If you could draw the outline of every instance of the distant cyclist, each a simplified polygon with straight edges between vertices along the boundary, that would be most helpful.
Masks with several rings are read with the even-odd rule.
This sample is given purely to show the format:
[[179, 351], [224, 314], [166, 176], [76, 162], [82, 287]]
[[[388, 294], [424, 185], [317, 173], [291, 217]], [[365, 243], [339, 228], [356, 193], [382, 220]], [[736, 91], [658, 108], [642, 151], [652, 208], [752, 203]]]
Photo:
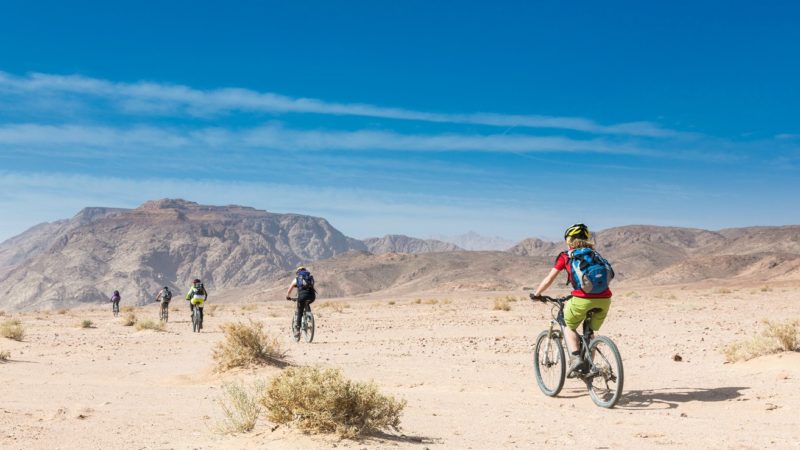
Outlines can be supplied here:
[[316, 291], [314, 287], [314, 279], [310, 272], [305, 267], [301, 266], [296, 269], [295, 276], [288, 289], [286, 297], [287, 300], [292, 300], [291, 294], [294, 289], [298, 289], [296, 322], [294, 328], [296, 339], [300, 333], [302, 317], [304, 313], [306, 305], [312, 304], [316, 296]]
[[[587, 268], [595, 262], [591, 259], [584, 259], [576, 261], [580, 253], [585, 253], [587, 249], [593, 250], [594, 244], [589, 241], [591, 234], [587, 226], [583, 224], [574, 224], [565, 231], [564, 237], [568, 250], [563, 252], [558, 255], [550, 272], [542, 281], [531, 296], [538, 297], [551, 285], [562, 270], [567, 270], [568, 283], [572, 285], [571, 299], [564, 304], [563, 322], [569, 330], [566, 334], [565, 338], [568, 348], [571, 353], [570, 360], [569, 374], [583, 367], [585, 362], [580, 355], [579, 344], [579, 336], [576, 329], [586, 317], [588, 310], [595, 309], [599, 310], [593, 314], [590, 326], [593, 331], [598, 331], [604, 322], [610, 307], [612, 294], [605, 281], [604, 288], [600, 292], [586, 293], [590, 289], [580, 284], [580, 280], [575, 277], [575, 271], [572, 267]], [[598, 262], [609, 265], [610, 277], [613, 278], [613, 270], [607, 262], [595, 252], [591, 250], [592, 259], [595, 255], [600, 258]]]
[[109, 301], [112, 302], [112, 311], [116, 314], [119, 310], [119, 303], [121, 299], [121, 296], [118, 290], [114, 290], [114, 291]]
[[199, 308], [201, 320], [202, 322], [203, 314], [203, 304], [208, 298], [207, 292], [201, 280], [199, 279], [194, 279], [191, 287], [185, 298], [190, 303], [190, 316], [191, 318], [195, 307]]
[[161, 307], [162, 311], [168, 309], [170, 301], [172, 297], [172, 293], [167, 286], [164, 286], [162, 290], [160, 290], [156, 297], [155, 302], [161, 302]]

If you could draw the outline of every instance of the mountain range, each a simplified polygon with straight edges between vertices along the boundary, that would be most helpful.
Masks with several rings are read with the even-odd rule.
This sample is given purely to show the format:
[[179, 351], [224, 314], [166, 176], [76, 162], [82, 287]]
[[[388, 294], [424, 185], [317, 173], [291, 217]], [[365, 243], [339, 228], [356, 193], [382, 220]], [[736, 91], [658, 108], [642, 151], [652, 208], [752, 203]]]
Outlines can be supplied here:
[[[112, 290], [119, 289], [126, 300], [144, 304], [165, 284], [181, 292], [192, 278], [201, 277], [211, 292], [236, 291], [248, 297], [284, 289], [295, 266], [312, 264], [322, 294], [331, 297], [376, 293], [410, 293], [431, 290], [512, 290], [534, 285], [548, 271], [564, 244], [533, 238], [523, 240], [506, 251], [467, 251], [449, 242], [395, 235], [359, 240], [344, 235], [323, 218], [292, 214], [278, 214], [241, 206], [207, 206], [183, 200], [165, 199], [150, 201], [135, 209], [86, 208], [69, 220], [41, 224], [0, 244], [0, 309], [25, 309], [62, 307], [105, 301]], [[713, 231], [686, 228], [634, 225], [602, 230], [595, 234], [598, 250], [615, 265], [616, 283], [664, 285], [709, 281], [719, 283], [800, 281], [800, 226], [738, 228]]]

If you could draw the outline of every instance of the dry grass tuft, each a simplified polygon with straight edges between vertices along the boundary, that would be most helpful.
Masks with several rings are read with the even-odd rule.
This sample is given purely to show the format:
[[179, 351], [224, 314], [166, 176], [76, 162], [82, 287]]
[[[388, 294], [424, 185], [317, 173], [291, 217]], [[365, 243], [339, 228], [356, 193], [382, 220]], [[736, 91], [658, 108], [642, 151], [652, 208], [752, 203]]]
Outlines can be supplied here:
[[424, 301], [424, 304], [433, 305], [437, 304], [439, 303], [438, 299], [429, 299]]
[[19, 319], [11, 319], [3, 322], [0, 326], [0, 335], [6, 338], [18, 341], [22, 341], [25, 333], [23, 327]]
[[68, 312], [67, 309], [59, 309], [57, 312], [57, 314], [61, 315], [65, 315]]
[[140, 331], [147, 329], [157, 331], [165, 331], [166, 327], [164, 322], [159, 321], [155, 321], [151, 319], [146, 319], [144, 320], [139, 320], [135, 322], [136, 329]]
[[350, 307], [346, 302], [336, 301], [328, 301], [320, 304], [318, 308], [329, 308], [336, 312], [341, 313], [344, 309]]
[[226, 338], [217, 343], [213, 351], [213, 357], [217, 364], [216, 371], [224, 371], [239, 367], [244, 368], [257, 365], [270, 365], [281, 366], [285, 365], [284, 359], [287, 353], [280, 344], [277, 338], [267, 335], [264, 331], [262, 324], [251, 320], [248, 324], [240, 323], [227, 323], [221, 326]]
[[772, 291], [772, 288], [768, 286], [764, 285], [766, 286], [762, 286], [760, 289], [761, 292], [768, 292]]
[[731, 294], [733, 291], [731, 289], [725, 288], [720, 288], [715, 291], [719, 294]]
[[390, 301], [389, 300], [388, 305], [394, 305], [397, 303], [394, 301]]
[[5, 316], [6, 314], [6, 313], [4, 310], [0, 310], [0, 316]]
[[135, 314], [133, 313], [128, 313], [122, 320], [124, 321], [122, 322], [124, 326], [132, 326], [137, 323], [137, 318]]
[[132, 306], [122, 306], [120, 309], [121, 312], [132, 312], [136, 309]]
[[0, 350], [0, 362], [7, 362], [10, 358], [10, 352], [6, 350], [2, 350], [1, 352]]
[[399, 431], [400, 415], [406, 405], [406, 401], [379, 394], [376, 384], [355, 382], [345, 379], [338, 369], [323, 369], [312, 367], [289, 367], [274, 379], [266, 389], [263, 401], [270, 421], [280, 424], [292, 424], [304, 432], [319, 433], [336, 433], [341, 437], [353, 439], [363, 435], [389, 429]]
[[80, 324], [79, 323], [80, 328], [92, 328], [95, 326], [94, 325], [93, 321], [87, 319], [83, 319], [85, 320], [82, 320]]
[[748, 340], [734, 343], [727, 346], [722, 349], [723, 354], [728, 362], [743, 361], [766, 355], [789, 351], [800, 351], [800, 320], [790, 320], [782, 322], [776, 322], [765, 320], [763, 322], [764, 328], [761, 333]]
[[493, 311], [494, 310], [510, 311], [511, 307], [509, 301], [507, 297], [498, 297], [494, 299]]
[[257, 309], [257, 305], [255, 304], [245, 304], [241, 306], [241, 310], [244, 311], [254, 311]]
[[225, 433], [239, 433], [251, 431], [254, 427], [262, 409], [260, 401], [265, 387], [263, 382], [256, 381], [250, 389], [238, 383], [227, 383], [222, 385], [223, 395], [218, 401], [224, 413], [225, 417], [218, 425], [219, 431]]
[[211, 304], [213, 305], [206, 306], [204, 309], [204, 315], [208, 316], [213, 317], [215, 313], [219, 308], [219, 304]]
[[420, 298], [418, 298], [413, 301], [414, 304], [420, 304], [422, 303], [422, 299]]

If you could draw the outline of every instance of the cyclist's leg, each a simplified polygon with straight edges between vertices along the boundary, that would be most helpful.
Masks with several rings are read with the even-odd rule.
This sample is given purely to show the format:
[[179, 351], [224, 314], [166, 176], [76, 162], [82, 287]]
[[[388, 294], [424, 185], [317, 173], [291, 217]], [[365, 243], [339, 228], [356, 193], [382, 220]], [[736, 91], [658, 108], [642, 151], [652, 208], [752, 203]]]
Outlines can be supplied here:
[[610, 308], [611, 298], [598, 298], [594, 299], [590, 299], [592, 307], [600, 310], [593, 313], [592, 318], [590, 325], [591, 328], [594, 332], [599, 331], [607, 315]]
[[564, 322], [567, 329], [565, 339], [569, 350], [572, 355], [578, 354], [580, 344], [577, 328], [586, 317], [586, 315], [589, 310], [590, 299], [577, 297], [573, 297], [565, 304], [564, 311]]
[[295, 330], [300, 330], [302, 322], [302, 319], [307, 301], [305, 299], [301, 300], [299, 298], [296, 302]]

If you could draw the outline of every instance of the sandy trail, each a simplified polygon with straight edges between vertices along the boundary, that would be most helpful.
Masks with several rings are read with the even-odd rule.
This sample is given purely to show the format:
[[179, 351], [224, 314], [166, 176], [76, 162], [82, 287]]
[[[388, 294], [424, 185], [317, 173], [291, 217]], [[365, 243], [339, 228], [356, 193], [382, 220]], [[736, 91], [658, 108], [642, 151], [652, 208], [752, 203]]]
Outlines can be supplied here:
[[[719, 347], [759, 332], [759, 320], [797, 311], [798, 295], [792, 290], [740, 289], [724, 294], [712, 289], [620, 291], [603, 332], [617, 342], [625, 363], [625, 395], [613, 411], [595, 407], [581, 383], [570, 379], [557, 399], [541, 394], [532, 375], [531, 352], [536, 335], [548, 324], [549, 308], [529, 302], [512, 302], [510, 311], [492, 310], [493, 298], [508, 293], [425, 294], [417, 304], [415, 297], [338, 299], [347, 306], [339, 313], [324, 305], [324, 298], [314, 304], [319, 329], [314, 344], [296, 344], [287, 337], [291, 303], [224, 304], [206, 322], [206, 331], [192, 335], [184, 308], [172, 312], [167, 332], [140, 331], [124, 326], [105, 309], [78, 309], [65, 314], [37, 312], [12, 315], [22, 321], [27, 333], [22, 343], [2, 338], [0, 349], [11, 351], [11, 361], [0, 365], [0, 448], [292, 448], [530, 448], [544, 445], [613, 448], [671, 447], [678, 448], [800, 448], [800, 431], [794, 411], [800, 406], [800, 353], [773, 355], [743, 363], [725, 364]], [[388, 434], [357, 441], [309, 435], [261, 421], [252, 433], [230, 436], [215, 431], [222, 412], [216, 402], [223, 381], [270, 379], [279, 369], [265, 368], [218, 375], [212, 372], [211, 346], [221, 338], [220, 323], [250, 318], [263, 322], [268, 330], [283, 337], [292, 363], [339, 367], [351, 378], [375, 381], [383, 391], [408, 400], [401, 434]], [[158, 317], [155, 305], [136, 309], [139, 317]], [[77, 323], [90, 318], [97, 328], [81, 329]]]

